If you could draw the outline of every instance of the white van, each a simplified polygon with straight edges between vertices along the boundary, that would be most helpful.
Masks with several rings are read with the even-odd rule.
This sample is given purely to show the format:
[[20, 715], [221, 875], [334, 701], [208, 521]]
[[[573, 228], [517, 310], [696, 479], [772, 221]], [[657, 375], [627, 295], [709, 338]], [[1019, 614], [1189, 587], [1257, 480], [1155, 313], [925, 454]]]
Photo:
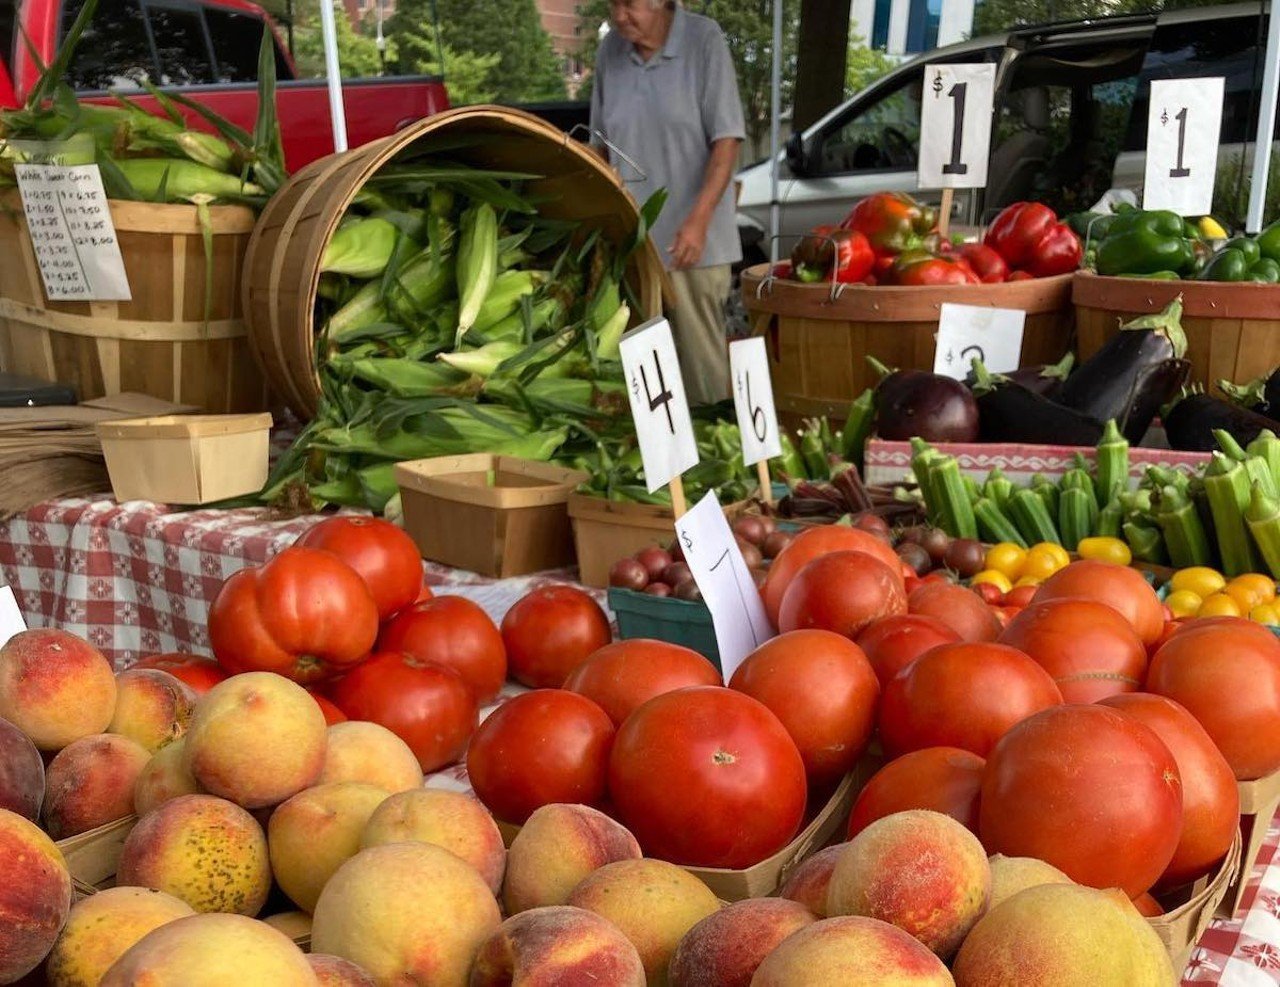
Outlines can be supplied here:
[[[936, 62], [989, 62], [997, 65], [997, 90], [988, 186], [984, 191], [957, 190], [952, 222], [974, 226], [990, 220], [1005, 204], [1026, 199], [1043, 200], [1063, 214], [1088, 208], [1110, 187], [1138, 188], [1142, 183], [1150, 80], [1220, 75], [1226, 78], [1219, 165], [1219, 182], [1239, 174], [1242, 152], [1255, 130], [1267, 27], [1265, 6], [1250, 2], [1021, 29], [937, 49], [902, 65], [788, 141], [780, 168], [781, 233], [791, 238], [820, 223], [839, 223], [857, 200], [880, 190], [901, 190], [937, 205], [938, 190], [917, 191], [916, 168], [924, 65]], [[747, 264], [767, 260], [771, 172], [767, 160], [741, 172], [738, 221]]]

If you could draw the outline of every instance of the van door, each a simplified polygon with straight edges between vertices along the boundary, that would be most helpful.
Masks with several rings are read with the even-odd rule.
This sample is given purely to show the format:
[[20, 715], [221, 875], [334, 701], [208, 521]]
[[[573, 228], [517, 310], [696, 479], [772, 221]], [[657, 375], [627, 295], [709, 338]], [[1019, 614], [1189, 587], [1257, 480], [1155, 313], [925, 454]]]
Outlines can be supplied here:
[[1122, 152], [1116, 160], [1113, 185], [1139, 191], [1143, 183], [1151, 80], [1224, 76], [1226, 81], [1213, 213], [1241, 225], [1248, 197], [1246, 147], [1255, 136], [1267, 24], [1265, 16], [1224, 15], [1210, 7], [1162, 14], [1142, 69]]

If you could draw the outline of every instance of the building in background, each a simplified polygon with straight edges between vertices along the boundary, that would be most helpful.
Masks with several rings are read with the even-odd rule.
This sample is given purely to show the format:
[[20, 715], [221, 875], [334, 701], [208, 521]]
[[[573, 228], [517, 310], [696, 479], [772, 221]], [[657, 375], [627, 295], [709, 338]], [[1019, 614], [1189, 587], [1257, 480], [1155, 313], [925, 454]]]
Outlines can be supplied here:
[[864, 39], [868, 46], [896, 56], [911, 56], [942, 46], [962, 41], [972, 33], [975, 0], [853, 0], [851, 12], [851, 34]]
[[580, 50], [590, 30], [582, 16], [582, 0], [537, 0], [537, 6], [544, 28], [551, 37], [554, 49], [561, 60], [566, 86], [570, 97], [574, 97], [583, 80], [584, 65]]

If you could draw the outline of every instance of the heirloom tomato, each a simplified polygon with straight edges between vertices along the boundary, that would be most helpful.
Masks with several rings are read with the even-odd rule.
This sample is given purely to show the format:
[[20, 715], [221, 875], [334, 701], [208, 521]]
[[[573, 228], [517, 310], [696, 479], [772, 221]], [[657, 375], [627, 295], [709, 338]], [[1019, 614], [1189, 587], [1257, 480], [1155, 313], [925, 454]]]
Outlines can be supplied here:
[[899, 570], [886, 565], [878, 559], [859, 551], [839, 551], [825, 554], [806, 564], [795, 576], [784, 595], [777, 623], [777, 629], [783, 633], [803, 629], [819, 629], [832, 631], [852, 639], [874, 621], [888, 616], [904, 614], [907, 608], [906, 594]]
[[973, 832], [977, 827], [978, 796], [985, 764], [984, 759], [969, 751], [953, 747], [930, 747], [908, 753], [889, 762], [871, 777], [857, 797], [851, 812], [847, 836], [851, 839], [876, 820], [901, 811], [927, 809], [951, 816]]
[[723, 681], [719, 670], [703, 656], [688, 648], [658, 640], [639, 638], [614, 642], [598, 650], [570, 674], [562, 687], [589, 698], [603, 709], [617, 727], [638, 707], [655, 696], [681, 688], [699, 685], [721, 685]]
[[201, 695], [228, 677], [228, 672], [213, 658], [178, 652], [153, 655], [140, 660], [129, 667], [144, 669], [156, 669], [167, 672], [187, 684], [197, 695]]
[[502, 636], [493, 622], [480, 606], [465, 597], [445, 595], [416, 604], [400, 613], [383, 628], [378, 640], [378, 650], [402, 652], [455, 669], [474, 691], [479, 703], [488, 703], [498, 694], [506, 678], [507, 662]]
[[970, 589], [942, 581], [927, 581], [911, 593], [908, 602], [908, 613], [934, 617], [954, 630], [963, 641], [976, 642], [994, 641], [1001, 633], [1001, 625], [992, 609], [980, 596]]
[[792, 580], [807, 564], [822, 555], [838, 551], [863, 552], [878, 559], [891, 569], [901, 583], [901, 562], [895, 552], [885, 541], [871, 533], [859, 529], [837, 525], [824, 525], [805, 530], [796, 535], [771, 563], [761, 593], [770, 620], [777, 628], [783, 597]]
[[1146, 646], [1160, 637], [1164, 626], [1162, 606], [1154, 590], [1141, 573], [1129, 567], [1093, 560], [1080, 560], [1064, 567], [1045, 580], [1034, 598], [1035, 602], [1053, 599], [1075, 597], [1095, 600], [1113, 608], [1129, 621]]
[[959, 643], [961, 638], [951, 627], [934, 617], [914, 614], [906, 614], [883, 618], [872, 623], [859, 634], [855, 641], [862, 649], [883, 687], [902, 668], [909, 664], [926, 651], [943, 644]]
[[422, 587], [422, 562], [418, 547], [407, 533], [395, 524], [379, 518], [359, 516], [340, 516], [327, 519], [311, 528], [297, 540], [296, 545], [331, 552], [347, 563], [364, 579], [377, 605], [380, 620], [385, 620], [417, 599]]
[[599, 604], [589, 595], [576, 587], [564, 585], [554, 585], [534, 589], [509, 609], [502, 622], [501, 630], [511, 674], [517, 681], [532, 688], [560, 688], [571, 672], [594, 652], [610, 643], [612, 636], [609, 622]]

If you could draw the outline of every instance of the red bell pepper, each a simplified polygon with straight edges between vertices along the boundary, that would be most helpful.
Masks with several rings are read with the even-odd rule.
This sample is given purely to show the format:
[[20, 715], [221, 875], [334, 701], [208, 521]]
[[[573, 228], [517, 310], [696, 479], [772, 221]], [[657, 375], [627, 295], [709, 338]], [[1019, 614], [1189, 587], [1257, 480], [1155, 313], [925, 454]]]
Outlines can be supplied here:
[[1026, 271], [1036, 278], [1071, 272], [1078, 268], [1083, 257], [1083, 248], [1079, 238], [1066, 223], [1060, 223], [1055, 212], [1041, 203], [1019, 202], [1006, 207], [994, 220], [984, 238], [984, 244], [998, 252], [1012, 269]]
[[901, 255], [892, 267], [889, 283], [902, 286], [931, 286], [981, 283], [978, 276], [964, 259], [954, 256], [942, 256], [922, 251], [911, 251]]
[[809, 283], [833, 279], [841, 283], [852, 283], [860, 281], [871, 271], [875, 257], [867, 238], [859, 232], [828, 225], [814, 227], [800, 242], [792, 253], [791, 261], [795, 279]]
[[921, 204], [908, 195], [898, 192], [881, 192], [868, 197], [857, 203], [841, 225], [846, 229], [855, 230], [865, 235], [877, 257], [896, 254], [919, 247], [927, 235], [934, 231], [938, 219], [936, 209]]
[[980, 243], [965, 243], [959, 249], [959, 255], [966, 260], [975, 273], [983, 283], [1000, 283], [1007, 280], [1010, 272], [1009, 267], [1004, 258], [992, 248]]

